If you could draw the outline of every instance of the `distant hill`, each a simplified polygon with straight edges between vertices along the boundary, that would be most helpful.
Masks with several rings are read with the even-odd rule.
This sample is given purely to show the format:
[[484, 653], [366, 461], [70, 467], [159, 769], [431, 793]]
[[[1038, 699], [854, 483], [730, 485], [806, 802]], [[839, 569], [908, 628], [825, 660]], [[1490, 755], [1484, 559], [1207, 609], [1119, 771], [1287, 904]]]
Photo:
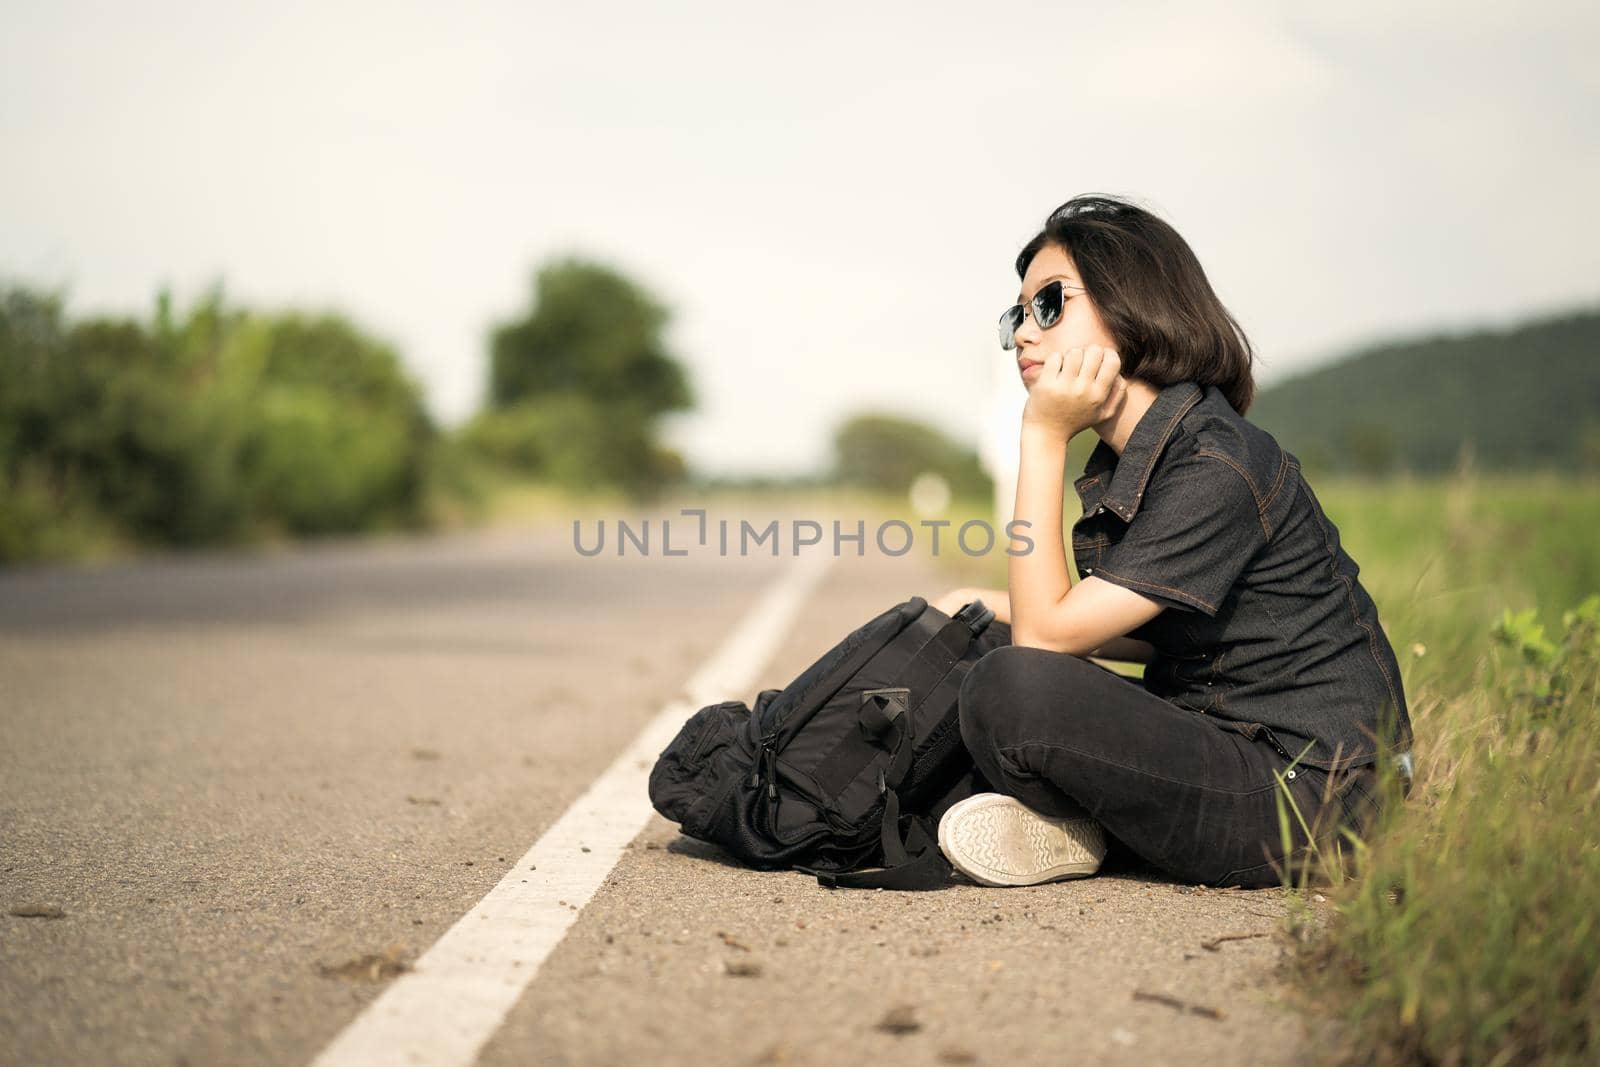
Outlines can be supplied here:
[[1270, 432], [1308, 468], [1379, 473], [1408, 469], [1418, 473], [1450, 470], [1467, 447], [1475, 467], [1493, 469], [1547, 468], [1600, 470], [1600, 307], [1533, 320], [1509, 329], [1437, 335], [1375, 345], [1303, 376], [1261, 390], [1247, 417]]

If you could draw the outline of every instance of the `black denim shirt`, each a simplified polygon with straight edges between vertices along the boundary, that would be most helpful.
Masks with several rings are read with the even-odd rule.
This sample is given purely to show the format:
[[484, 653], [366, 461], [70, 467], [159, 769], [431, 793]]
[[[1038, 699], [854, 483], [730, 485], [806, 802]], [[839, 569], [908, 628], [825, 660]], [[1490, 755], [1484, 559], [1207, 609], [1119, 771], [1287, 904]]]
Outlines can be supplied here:
[[1084, 509], [1071, 537], [1079, 572], [1133, 590], [1168, 608], [1129, 634], [1157, 650], [1143, 677], [1146, 690], [1321, 768], [1370, 764], [1378, 754], [1380, 726], [1391, 725], [1380, 745], [1409, 750], [1411, 729], [1397, 661], [1353, 562], [1300, 470], [1299, 462], [1269, 434], [1240, 416], [1216, 388], [1185, 381], [1165, 387], [1134, 429], [1121, 456], [1100, 440], [1075, 485]]

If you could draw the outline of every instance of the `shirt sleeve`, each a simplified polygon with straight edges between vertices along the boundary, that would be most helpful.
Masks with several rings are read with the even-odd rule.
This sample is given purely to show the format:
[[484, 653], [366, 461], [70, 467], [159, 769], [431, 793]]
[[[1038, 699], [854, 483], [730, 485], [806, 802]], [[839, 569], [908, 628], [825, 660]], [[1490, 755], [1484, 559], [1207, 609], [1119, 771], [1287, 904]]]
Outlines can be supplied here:
[[1130, 589], [1173, 609], [1214, 616], [1249, 562], [1267, 541], [1265, 527], [1252, 490], [1241, 473], [1223, 460], [1195, 454], [1159, 464], [1146, 487], [1139, 509], [1119, 542], [1105, 547], [1092, 576]]

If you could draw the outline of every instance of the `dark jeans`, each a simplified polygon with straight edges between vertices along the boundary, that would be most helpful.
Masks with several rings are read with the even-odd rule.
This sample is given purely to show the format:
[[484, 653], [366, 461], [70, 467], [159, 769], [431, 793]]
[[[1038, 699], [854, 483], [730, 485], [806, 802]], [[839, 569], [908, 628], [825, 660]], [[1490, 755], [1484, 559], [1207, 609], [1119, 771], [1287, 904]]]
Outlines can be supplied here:
[[[1209, 716], [1183, 709], [1145, 690], [1141, 683], [1075, 655], [1007, 644], [984, 655], [972, 668], [959, 691], [962, 736], [987, 784], [1045, 815], [1069, 815], [1074, 800], [1127, 848], [1170, 875], [1187, 883], [1256, 887], [1282, 884], [1285, 867], [1297, 884], [1306, 868], [1314, 882], [1319, 874], [1308, 862], [1314, 841], [1325, 857], [1335, 855], [1335, 840], [1348, 855], [1351, 846], [1338, 832], [1343, 825], [1363, 834], [1377, 813], [1378, 793], [1372, 766], [1334, 773], [1291, 763], [1265, 741], [1253, 741]], [[1291, 833], [1287, 866], [1277, 798], [1286, 791], [1284, 806]]]

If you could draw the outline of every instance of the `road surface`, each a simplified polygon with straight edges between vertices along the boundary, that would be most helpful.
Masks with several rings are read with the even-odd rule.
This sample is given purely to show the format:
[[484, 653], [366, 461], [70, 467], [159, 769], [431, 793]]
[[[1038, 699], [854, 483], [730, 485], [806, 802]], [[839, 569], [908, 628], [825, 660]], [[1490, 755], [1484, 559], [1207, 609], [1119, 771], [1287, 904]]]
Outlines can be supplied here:
[[[304, 1064], [328, 1048], [409, 965], [513, 872], [516, 863], [672, 700], [796, 563], [792, 556], [580, 557], [568, 523], [428, 539], [336, 544], [271, 554], [165, 557], [94, 570], [0, 573], [0, 1063]], [[1279, 893], [1195, 889], [1115, 855], [1097, 878], [1014, 890], [958, 884], [934, 893], [828, 891], [800, 873], [744, 870], [651, 812], [566, 933], [478, 1043], [480, 1064], [1034, 1063], [1289, 1062], [1305, 1056], [1306, 1029], [1279, 992], [1286, 960]], [[784, 684], [851, 628], [911, 594], [931, 596], [956, 583], [922, 556], [886, 557], [868, 541], [866, 556], [833, 559], [746, 691]], [[455, 1007], [444, 1001], [413, 1019], [413, 1029], [452, 1028]]]

